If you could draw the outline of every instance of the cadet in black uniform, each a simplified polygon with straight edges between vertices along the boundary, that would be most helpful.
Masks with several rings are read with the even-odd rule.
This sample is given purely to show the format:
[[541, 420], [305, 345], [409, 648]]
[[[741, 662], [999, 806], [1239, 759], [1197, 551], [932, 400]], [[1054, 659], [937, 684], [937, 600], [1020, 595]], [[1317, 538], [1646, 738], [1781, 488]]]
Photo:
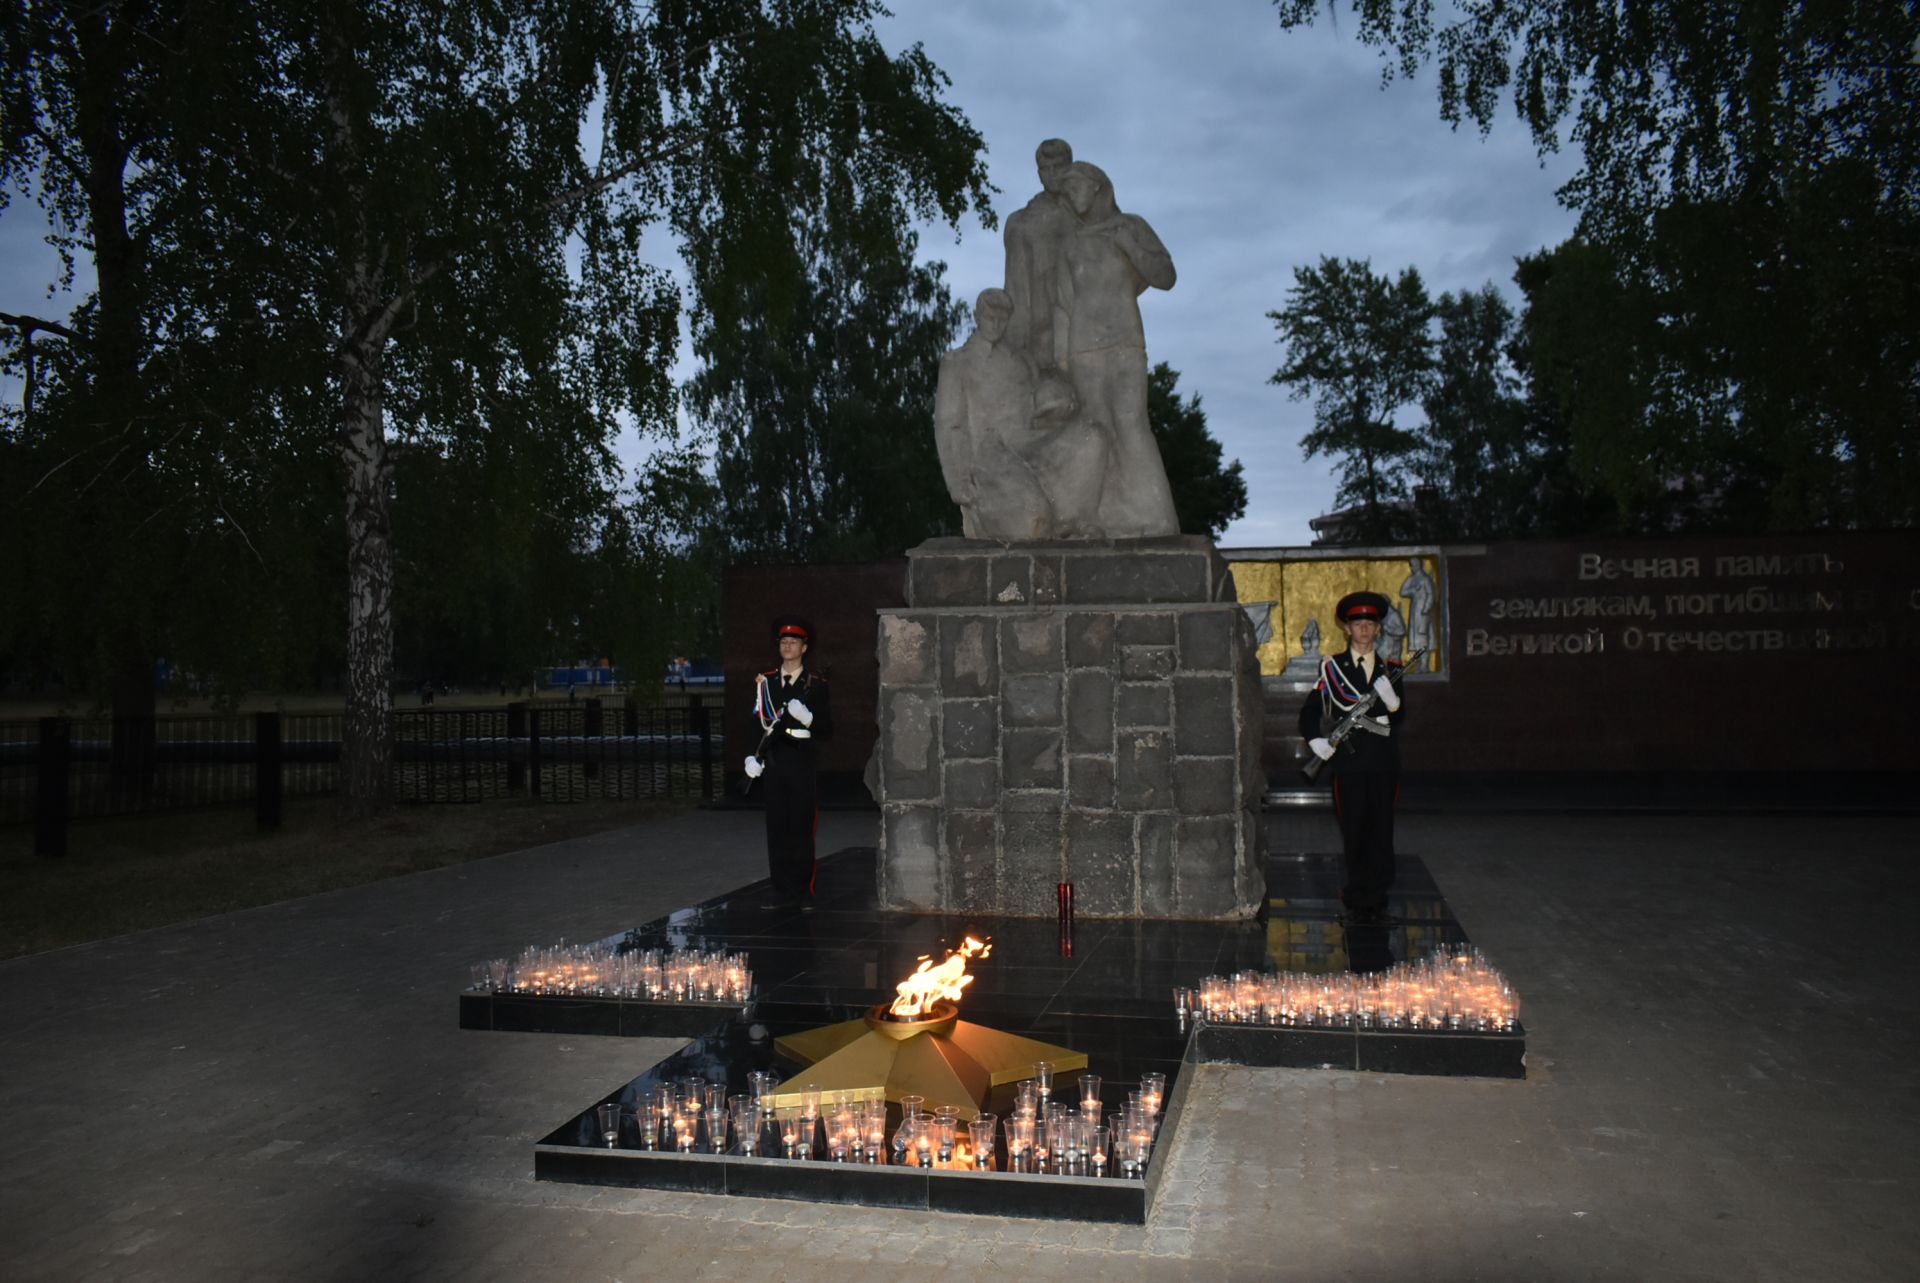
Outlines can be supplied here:
[[776, 897], [808, 906], [813, 894], [815, 873], [815, 834], [818, 816], [815, 744], [831, 734], [832, 724], [829, 688], [825, 677], [804, 665], [813, 630], [802, 620], [786, 615], [774, 621], [774, 633], [781, 664], [755, 678], [755, 712], [763, 733], [759, 750], [744, 763], [747, 775], [764, 780], [769, 872]]
[[[1376, 656], [1374, 647], [1391, 604], [1382, 594], [1364, 591], [1348, 594], [1336, 604], [1335, 614], [1350, 642], [1346, 652], [1322, 660], [1319, 682], [1299, 713], [1299, 732], [1316, 755], [1328, 762], [1333, 778], [1333, 794], [1344, 850], [1347, 882], [1341, 894], [1350, 922], [1375, 923], [1386, 920], [1387, 894], [1396, 874], [1393, 829], [1399, 779], [1399, 734], [1405, 711], [1399, 663]], [[1367, 716], [1372, 728], [1357, 728], [1336, 749], [1325, 737], [1369, 691], [1379, 697]]]

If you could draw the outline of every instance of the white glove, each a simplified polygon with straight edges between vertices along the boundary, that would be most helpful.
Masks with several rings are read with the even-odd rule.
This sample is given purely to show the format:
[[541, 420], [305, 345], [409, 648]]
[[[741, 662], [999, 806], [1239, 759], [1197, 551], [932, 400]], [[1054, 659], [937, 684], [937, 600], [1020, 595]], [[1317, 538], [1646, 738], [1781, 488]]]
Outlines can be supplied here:
[[1373, 681], [1373, 689], [1382, 703], [1390, 713], [1398, 711], [1402, 702], [1400, 695], [1394, 688], [1387, 675], [1383, 673]]
[[814, 719], [814, 715], [810, 709], [798, 699], [791, 699], [788, 704], [786, 710], [802, 727], [810, 727]]
[[750, 778], [759, 778], [763, 772], [765, 766], [757, 756], [749, 756], [745, 759], [744, 768], [746, 775]]
[[1330, 760], [1335, 752], [1335, 748], [1328, 739], [1323, 737], [1310, 740], [1308, 745], [1311, 751], [1322, 761]]

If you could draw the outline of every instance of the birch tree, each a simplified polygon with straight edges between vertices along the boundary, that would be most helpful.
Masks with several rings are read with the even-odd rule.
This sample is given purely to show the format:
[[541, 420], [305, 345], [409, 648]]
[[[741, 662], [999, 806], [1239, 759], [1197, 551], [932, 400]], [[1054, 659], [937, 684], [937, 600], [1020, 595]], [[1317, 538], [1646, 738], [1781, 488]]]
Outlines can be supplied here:
[[1298, 266], [1285, 308], [1269, 313], [1285, 351], [1285, 362], [1269, 380], [1288, 389], [1291, 399], [1312, 399], [1315, 424], [1301, 439], [1306, 458], [1325, 453], [1339, 460], [1336, 503], [1360, 507], [1359, 535], [1374, 541], [1398, 537], [1394, 505], [1411, 497], [1409, 462], [1419, 444], [1415, 433], [1399, 425], [1398, 416], [1424, 396], [1433, 368], [1431, 324], [1434, 309], [1418, 270], [1408, 267], [1396, 279], [1374, 273], [1368, 261], [1323, 257], [1317, 266]]
[[791, 239], [805, 212], [824, 209], [828, 187], [852, 182], [869, 203], [954, 222], [986, 200], [981, 139], [941, 97], [945, 82], [919, 49], [889, 56], [872, 30], [879, 7], [864, 0], [668, 0], [645, 7], [620, 0], [464, 0], [459, 3], [238, 0], [196, 10], [182, 39], [194, 89], [167, 118], [171, 228], [190, 238], [201, 271], [189, 346], [225, 360], [226, 387], [261, 389], [260, 405], [215, 405], [249, 433], [239, 453], [304, 457], [318, 445], [334, 454], [345, 556], [346, 794], [350, 810], [379, 806], [388, 790], [396, 577], [395, 449], [564, 461], [533, 499], [584, 556], [619, 484], [610, 442], [621, 425], [664, 436], [674, 427], [670, 371], [685, 300], [665, 267], [675, 249], [709, 267]]

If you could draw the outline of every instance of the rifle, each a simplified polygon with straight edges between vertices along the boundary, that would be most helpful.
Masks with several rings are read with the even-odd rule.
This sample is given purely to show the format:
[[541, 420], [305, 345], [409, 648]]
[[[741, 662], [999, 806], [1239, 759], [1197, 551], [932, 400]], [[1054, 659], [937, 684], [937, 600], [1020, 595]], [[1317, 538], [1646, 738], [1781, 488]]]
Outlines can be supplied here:
[[[1378, 693], [1369, 687], [1363, 696], [1341, 719], [1325, 737], [1336, 750], [1357, 730], [1363, 730], [1376, 734], [1388, 733], [1368, 716], [1379, 701]], [[1309, 782], [1316, 781], [1326, 761], [1311, 753], [1308, 760], [1302, 767], [1302, 773]], [[1417, 652], [1400, 668], [1401, 680], [1419, 664], [1428, 651], [1424, 648]], [[1387, 674], [1389, 682], [1394, 681], [1390, 669]]]

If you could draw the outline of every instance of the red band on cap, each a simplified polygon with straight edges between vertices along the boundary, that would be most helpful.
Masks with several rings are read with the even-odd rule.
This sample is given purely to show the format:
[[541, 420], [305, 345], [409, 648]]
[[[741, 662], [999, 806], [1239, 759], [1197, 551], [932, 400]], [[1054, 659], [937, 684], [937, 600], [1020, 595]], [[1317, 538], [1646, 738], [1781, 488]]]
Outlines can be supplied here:
[[1357, 619], [1380, 619], [1384, 613], [1376, 607], [1369, 604], [1363, 604], [1350, 607], [1345, 616], [1348, 620]]
[[777, 634], [780, 637], [792, 636], [804, 640], [808, 639], [808, 633], [803, 627], [793, 624], [788, 624], [780, 627]]

